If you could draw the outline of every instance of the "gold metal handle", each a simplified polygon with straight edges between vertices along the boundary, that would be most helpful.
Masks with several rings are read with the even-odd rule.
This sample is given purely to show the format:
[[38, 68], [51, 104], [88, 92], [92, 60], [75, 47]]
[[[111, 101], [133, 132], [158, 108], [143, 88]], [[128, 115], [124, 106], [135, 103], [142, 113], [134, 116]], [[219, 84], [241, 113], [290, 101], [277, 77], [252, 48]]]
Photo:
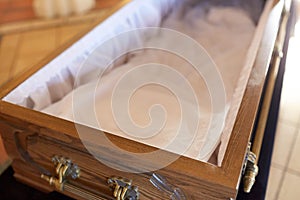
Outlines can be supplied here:
[[[80, 170], [78, 166], [71, 161], [73, 160], [63, 157], [55, 156], [51, 159], [55, 166], [55, 170], [56, 176], [49, 176], [42, 173], [41, 178], [48, 182], [52, 186], [54, 186], [56, 190], [63, 192], [69, 192], [79, 197], [86, 199], [96, 200], [111, 199], [112, 197], [106, 195], [94, 190], [90, 190], [84, 186], [84, 188], [75, 183], [70, 180], [72, 179], [76, 179], [80, 177]], [[132, 185], [132, 181], [128, 179], [122, 178], [112, 177], [107, 180], [109, 186], [113, 189], [113, 196], [118, 200], [138, 200], [139, 196], [138, 187]]]
[[139, 196], [138, 187], [132, 185], [132, 180], [131, 180], [124, 178], [116, 177], [112, 177], [107, 180], [108, 185], [113, 189], [113, 195], [116, 199], [117, 200], [138, 200], [139, 198]]
[[80, 177], [80, 170], [77, 165], [72, 162], [72, 160], [62, 157], [54, 156], [52, 159], [52, 161], [56, 167], [55, 173], [56, 171], [56, 176], [48, 176], [44, 174], [41, 175], [41, 178], [47, 181], [51, 186], [55, 186], [56, 189], [60, 191], [64, 191], [64, 186], [70, 176], [72, 179], [76, 179]]

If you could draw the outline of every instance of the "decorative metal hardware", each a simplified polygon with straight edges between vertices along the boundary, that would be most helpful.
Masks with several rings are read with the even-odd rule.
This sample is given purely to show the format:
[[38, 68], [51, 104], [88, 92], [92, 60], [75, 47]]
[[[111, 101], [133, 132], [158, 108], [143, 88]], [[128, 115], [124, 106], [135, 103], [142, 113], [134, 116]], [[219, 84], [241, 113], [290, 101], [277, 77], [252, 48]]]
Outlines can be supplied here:
[[248, 159], [250, 155], [251, 149], [251, 144], [252, 146], [251, 142], [249, 142], [247, 148], [246, 157], [245, 155], [244, 163], [242, 171], [242, 175], [244, 175], [245, 174], [247, 165]]
[[113, 195], [116, 199], [117, 200], [138, 200], [139, 198], [139, 196], [138, 187], [132, 185], [132, 180], [131, 180], [124, 178], [112, 177], [107, 180], [108, 185], [113, 189]]
[[259, 169], [256, 163], [257, 157], [253, 152], [249, 151], [248, 156], [247, 154], [247, 159], [245, 172], [243, 180], [244, 182], [244, 192], [249, 193], [255, 182], [256, 177], [258, 173]]
[[287, 24], [289, 16], [289, 11], [291, 7], [291, 0], [283, 0], [283, 8], [280, 21], [280, 26], [278, 32], [272, 60], [272, 64], [269, 68], [268, 72], [269, 76], [265, 86], [265, 92], [263, 101], [262, 101], [260, 114], [258, 120], [255, 136], [253, 140], [253, 146], [248, 156], [247, 163], [246, 171], [243, 179], [244, 183], [244, 192], [249, 193], [255, 182], [255, 179], [258, 173], [259, 169], [257, 165], [259, 158], [263, 141], [264, 134], [266, 130], [266, 126], [270, 107], [274, 89], [279, 69], [280, 61], [283, 56], [282, 48], [286, 35]]
[[80, 170], [77, 165], [72, 163], [72, 160], [62, 157], [54, 156], [52, 159], [52, 161], [56, 167], [55, 173], [56, 171], [56, 176], [48, 176], [44, 174], [41, 175], [41, 178], [47, 181], [51, 186], [55, 186], [56, 189], [62, 191], [64, 191], [64, 186], [67, 181], [67, 180], [70, 176], [72, 179], [76, 179], [80, 177]]
[[281, 47], [277, 46], [275, 50], [275, 55], [280, 59], [282, 59], [284, 55], [284, 54]]
[[167, 179], [162, 176], [155, 173], [153, 173], [150, 179], [150, 181], [156, 188], [165, 193], [169, 195], [171, 200], [187, 200], [186, 196], [183, 191], [179, 188], [175, 187], [172, 185], [168, 183]]

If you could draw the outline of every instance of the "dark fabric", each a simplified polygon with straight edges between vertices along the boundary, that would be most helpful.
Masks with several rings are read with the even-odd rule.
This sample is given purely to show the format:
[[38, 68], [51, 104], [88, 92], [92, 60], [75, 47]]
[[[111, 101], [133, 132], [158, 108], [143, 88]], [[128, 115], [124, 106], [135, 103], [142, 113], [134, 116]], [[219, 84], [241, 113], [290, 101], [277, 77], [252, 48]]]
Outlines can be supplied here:
[[32, 188], [21, 183], [17, 182], [13, 176], [13, 172], [14, 173], [12, 168], [8, 168], [0, 177], [0, 199], [3, 200], [54, 200], [52, 199], [59, 200], [72, 200], [72, 199], [65, 196], [56, 192], [51, 193], [49, 194], [43, 193]]
[[268, 181], [270, 167], [273, 149], [274, 140], [275, 136], [278, 117], [281, 94], [282, 87], [284, 74], [286, 61], [286, 55], [288, 47], [289, 38], [293, 32], [296, 16], [295, 10], [295, 6], [293, 4], [288, 24], [288, 29], [284, 47], [283, 52], [284, 52], [284, 56], [282, 60], [280, 65], [279, 72], [276, 82], [269, 114], [264, 138], [258, 165], [259, 167], [259, 173], [256, 179], [255, 185], [253, 187], [250, 194], [243, 193], [243, 183], [241, 183], [237, 200], [264, 200], [266, 192]]

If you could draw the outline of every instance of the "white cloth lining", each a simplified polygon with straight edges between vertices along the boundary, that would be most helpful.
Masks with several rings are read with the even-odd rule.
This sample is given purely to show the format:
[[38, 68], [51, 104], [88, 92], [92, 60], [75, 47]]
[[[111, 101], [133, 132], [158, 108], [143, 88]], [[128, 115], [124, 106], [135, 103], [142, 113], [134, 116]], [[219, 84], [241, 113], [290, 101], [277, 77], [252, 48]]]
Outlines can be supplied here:
[[[172, 5], [176, 5], [177, 1], [176, 0], [154, 1], [147, 0], [145, 1], [136, 1], [127, 6], [93, 30], [82, 39], [73, 45], [66, 51], [59, 56], [26, 81], [6, 97], [4, 100], [20, 105], [38, 110], [49, 109], [49, 105], [50, 105], [60, 100], [73, 90], [74, 83], [74, 79], [77, 75], [77, 72], [87, 56], [101, 43], [111, 36], [116, 35], [124, 31], [134, 28], [138, 28], [152, 26], [158, 26], [161, 24], [161, 20], [173, 9]], [[80, 75], [79, 80], [81, 80], [80, 85], [88, 84], [89, 74], [93, 72], [90, 68], [87, 72]], [[229, 63], [228, 57], [221, 55], [216, 62], [217, 64], [223, 62], [225, 57]], [[116, 44], [111, 50], [112, 55], [119, 52], [116, 48], [121, 48]], [[126, 56], [116, 64], [117, 66], [126, 60]], [[212, 45], [210, 50], [212, 54], [215, 50]], [[229, 93], [231, 96], [234, 91], [234, 86]], [[248, 29], [254, 31], [254, 26]], [[251, 43], [251, 37], [247, 36], [250, 40], [247, 42]], [[119, 24], [115, 26], [111, 26], [111, 24]], [[217, 20], [214, 17], [210, 20]], [[242, 65], [243, 60], [238, 64]], [[241, 50], [246, 52], [245, 48]], [[234, 59], [234, 50], [232, 53]], [[119, 20], [123, 18], [123, 22]], [[208, 19], [208, 22], [213, 22]], [[153, 16], [150, 18], [146, 16]], [[226, 78], [230, 81], [232, 79]]]

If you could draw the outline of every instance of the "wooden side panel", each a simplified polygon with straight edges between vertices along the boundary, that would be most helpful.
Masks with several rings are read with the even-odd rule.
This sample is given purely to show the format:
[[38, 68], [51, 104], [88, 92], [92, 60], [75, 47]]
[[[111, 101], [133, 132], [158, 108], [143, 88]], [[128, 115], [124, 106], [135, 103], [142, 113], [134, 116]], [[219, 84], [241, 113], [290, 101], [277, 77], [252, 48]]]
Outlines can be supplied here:
[[[3, 137], [5, 141], [6, 148], [14, 160], [13, 166], [16, 172], [15, 177], [19, 180], [40, 190], [45, 191], [52, 191], [54, 188], [49, 188], [47, 183], [40, 179], [41, 173], [45, 173], [54, 174], [54, 166], [50, 159], [55, 155], [60, 155], [68, 157], [74, 160], [79, 166], [83, 172], [79, 182], [81, 186], [92, 188], [93, 190], [100, 191], [106, 195], [112, 194], [106, 184], [106, 180], [111, 176], [119, 176], [133, 179], [134, 183], [139, 186], [143, 199], [168, 199], [164, 194], [151, 185], [149, 181], [151, 174], [131, 174], [118, 171], [105, 166], [88, 154], [79, 139], [59, 132], [51, 131], [41, 127], [31, 124], [24, 123], [14, 119], [12, 126], [4, 123], [0, 123]], [[192, 173], [210, 173], [215, 172], [215, 176], [218, 172], [219, 168], [212, 166], [208, 166], [207, 171], [201, 169], [198, 161], [190, 162], [190, 159], [182, 158], [179, 165], [174, 164], [158, 172], [168, 178], [171, 184], [183, 189], [189, 195], [190, 199], [196, 199], [200, 196], [206, 199], [227, 199], [231, 196], [234, 196], [234, 192], [230, 193], [226, 186], [214, 183], [204, 180], [197, 179]], [[198, 168], [198, 171], [187, 170], [189, 165], [193, 168]]]
[[[6, 147], [9, 151], [14, 160], [22, 160], [22, 163], [18, 162], [14, 166], [16, 169], [16, 176], [24, 182], [28, 176], [34, 174], [32, 181], [27, 183], [35, 187], [42, 184], [46, 187], [48, 183], [44, 182], [39, 179], [41, 173], [47, 173], [54, 174], [54, 166], [50, 159], [55, 155], [63, 156], [71, 158], [82, 170], [82, 176], [79, 181], [80, 185], [99, 191], [105, 195], [111, 195], [112, 193], [105, 181], [112, 176], [118, 176], [132, 179], [134, 184], [140, 187], [141, 195], [142, 199], [166, 199], [170, 198], [154, 187], [150, 182], [151, 173], [141, 174], [134, 174], [122, 172], [105, 166], [88, 153], [78, 137], [75, 137], [58, 132], [49, 130], [42, 127], [12, 119], [13, 123], [10, 125], [4, 124], [0, 124], [4, 131], [3, 133], [5, 140]], [[203, 170], [198, 161], [191, 162], [191, 160], [183, 157], [178, 162], [167, 167], [157, 172], [166, 177], [171, 184], [184, 190], [190, 199], [196, 199], [200, 196], [206, 199], [227, 199], [235, 196], [235, 191], [228, 188], [224, 185], [196, 178], [196, 174], [203, 174], [207, 173], [217, 175], [220, 169], [212, 165], [206, 165], [207, 170]], [[129, 146], [137, 146], [128, 141]], [[27, 166], [23, 171], [23, 166], [25, 162]], [[31, 183], [36, 181], [36, 185]], [[218, 179], [223, 177], [214, 177]], [[191, 170], [187, 169], [191, 166]], [[198, 168], [199, 170], [192, 170]]]

